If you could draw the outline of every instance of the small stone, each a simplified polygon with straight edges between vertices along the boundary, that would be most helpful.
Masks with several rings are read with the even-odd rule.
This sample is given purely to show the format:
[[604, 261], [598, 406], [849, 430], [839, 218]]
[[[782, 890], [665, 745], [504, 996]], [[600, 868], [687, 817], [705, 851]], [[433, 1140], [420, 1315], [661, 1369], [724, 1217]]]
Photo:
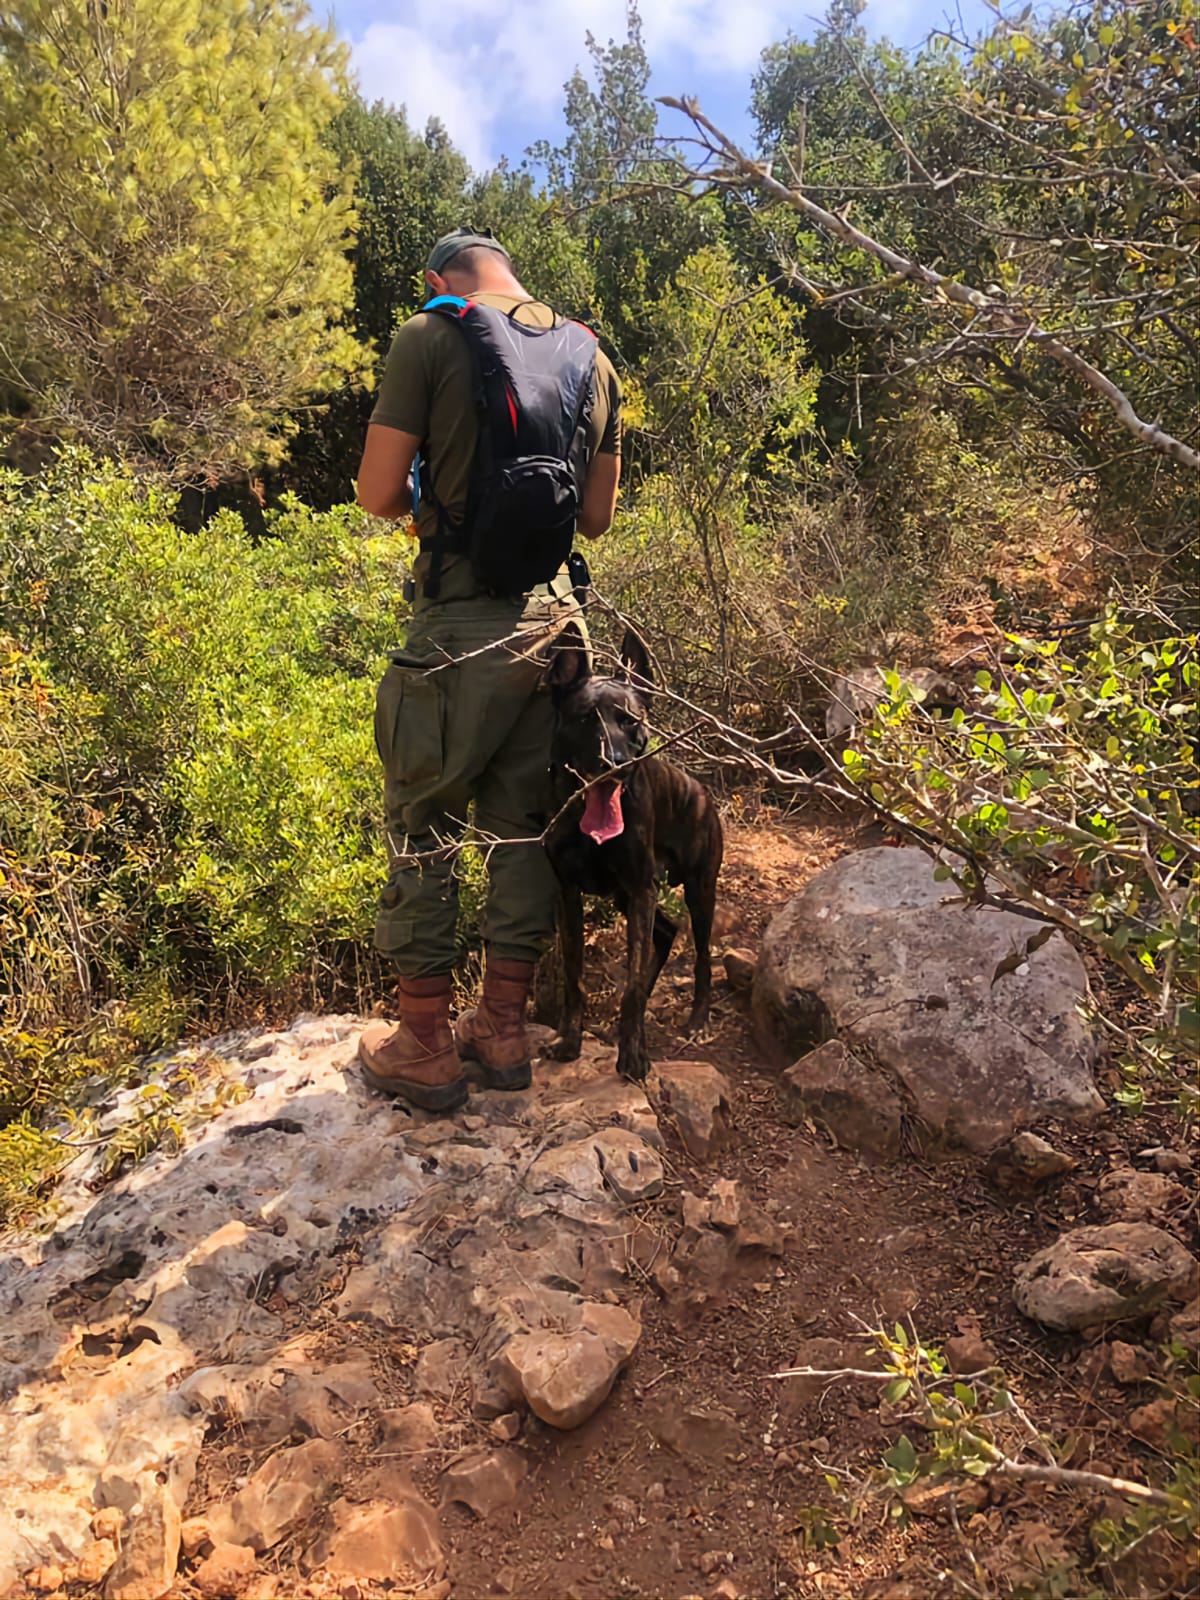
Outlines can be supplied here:
[[1194, 1166], [1193, 1158], [1187, 1151], [1173, 1148], [1160, 1148], [1154, 1153], [1153, 1162], [1157, 1172], [1164, 1175], [1181, 1174], [1192, 1171]]
[[40, 1593], [51, 1593], [62, 1588], [64, 1581], [63, 1569], [56, 1565], [49, 1564], [36, 1567], [25, 1574], [24, 1580], [28, 1588]]
[[450, 1464], [443, 1476], [445, 1502], [464, 1504], [483, 1520], [514, 1505], [518, 1501], [520, 1488], [528, 1469], [525, 1458], [517, 1451], [492, 1450], [470, 1452]]
[[469, 1354], [463, 1342], [454, 1338], [447, 1338], [432, 1342], [421, 1349], [416, 1363], [415, 1378], [417, 1392], [425, 1397], [448, 1401], [464, 1384]]
[[95, 1586], [101, 1583], [116, 1563], [118, 1553], [116, 1545], [110, 1538], [95, 1541], [84, 1549], [76, 1565], [76, 1579], [81, 1583]]
[[662, 1503], [666, 1497], [665, 1485], [660, 1480], [649, 1485], [645, 1493], [645, 1498], [648, 1503]]
[[256, 1552], [248, 1546], [220, 1543], [215, 1545], [211, 1553], [201, 1562], [192, 1575], [192, 1583], [201, 1594], [215, 1600], [234, 1600], [240, 1593], [247, 1579], [253, 1574], [256, 1564]]
[[501, 1594], [515, 1594], [521, 1577], [514, 1567], [505, 1567], [500, 1569], [493, 1582], [494, 1591]]
[[747, 949], [730, 949], [724, 953], [723, 961], [726, 977], [731, 988], [737, 991], [747, 992], [752, 989], [757, 966], [757, 959], [754, 953]]
[[1176, 1426], [1177, 1406], [1175, 1400], [1163, 1397], [1134, 1410], [1129, 1421], [1130, 1430], [1139, 1439], [1161, 1453], [1166, 1453], [1170, 1447], [1170, 1438]]
[[347, 1580], [338, 1587], [338, 1594], [341, 1600], [362, 1600], [363, 1594], [362, 1588], [357, 1580]]
[[732, 1098], [728, 1080], [710, 1064], [697, 1061], [671, 1061], [657, 1064], [651, 1075], [651, 1085], [674, 1120], [681, 1139], [689, 1154], [698, 1160], [706, 1160], [716, 1145], [724, 1139], [728, 1131], [728, 1116]]
[[342, 1497], [329, 1508], [323, 1533], [304, 1555], [305, 1569], [323, 1568], [342, 1577], [366, 1583], [400, 1584], [407, 1588], [441, 1578], [445, 1565], [439, 1537], [437, 1514], [414, 1490], [408, 1489], [398, 1499], [355, 1504]]
[[197, 1516], [185, 1520], [181, 1526], [181, 1554], [188, 1559], [192, 1559], [207, 1545], [212, 1543], [210, 1522], [206, 1516]]
[[722, 1178], [715, 1181], [709, 1192], [709, 1218], [711, 1226], [721, 1230], [731, 1232], [737, 1228], [742, 1214], [742, 1204], [739, 1185], [736, 1180]]
[[488, 1431], [493, 1437], [502, 1442], [509, 1443], [517, 1439], [521, 1432], [523, 1421], [521, 1414], [517, 1412], [508, 1412], [491, 1420]]
[[713, 1591], [714, 1600], [740, 1600], [741, 1592], [732, 1579], [726, 1578], [716, 1585]]
[[117, 1506], [109, 1506], [98, 1510], [91, 1520], [91, 1530], [96, 1540], [110, 1540], [114, 1542], [119, 1540], [126, 1523], [126, 1514]]
[[207, 1514], [213, 1542], [247, 1546], [264, 1553], [305, 1522], [341, 1477], [345, 1452], [334, 1442], [316, 1439], [294, 1448], [274, 1452], [229, 1502], [211, 1508]]
[[1140, 1222], [1168, 1214], [1186, 1200], [1185, 1190], [1170, 1178], [1157, 1172], [1142, 1172], [1126, 1166], [1109, 1173], [1099, 1183], [1098, 1202], [1105, 1217], [1117, 1222]]
[[1028, 1131], [1020, 1131], [997, 1147], [988, 1158], [987, 1173], [992, 1182], [1000, 1189], [1011, 1192], [1031, 1192], [1072, 1170], [1076, 1164], [1073, 1159], [1058, 1151], [1044, 1139]]
[[716, 1550], [710, 1550], [699, 1555], [696, 1560], [696, 1566], [703, 1576], [709, 1576], [731, 1565], [733, 1557], [731, 1552]]
[[995, 1366], [997, 1357], [992, 1347], [976, 1332], [965, 1332], [948, 1340], [944, 1352], [951, 1371], [957, 1375], [976, 1373]]
[[541, 1420], [559, 1429], [575, 1428], [592, 1415], [607, 1398], [619, 1373], [628, 1365], [641, 1334], [640, 1324], [620, 1307], [587, 1303], [583, 1308], [579, 1328], [568, 1332], [545, 1330], [514, 1336], [502, 1352], [505, 1366], [529, 1406]]
[[1132, 1385], [1145, 1381], [1151, 1376], [1152, 1368], [1149, 1356], [1145, 1350], [1118, 1340], [1112, 1343], [1109, 1353], [1109, 1366], [1115, 1380], [1122, 1385]]

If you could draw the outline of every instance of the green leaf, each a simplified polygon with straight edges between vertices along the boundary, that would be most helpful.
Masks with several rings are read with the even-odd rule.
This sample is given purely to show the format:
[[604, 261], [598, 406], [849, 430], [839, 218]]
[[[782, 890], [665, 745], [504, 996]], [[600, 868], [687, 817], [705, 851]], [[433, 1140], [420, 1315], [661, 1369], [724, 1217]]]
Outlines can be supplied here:
[[915, 1448], [907, 1435], [901, 1435], [896, 1444], [883, 1454], [883, 1461], [901, 1474], [912, 1474], [916, 1469], [919, 1459]]
[[889, 1404], [894, 1404], [905, 1397], [912, 1388], [912, 1380], [906, 1377], [897, 1376], [886, 1385], [883, 1391], [882, 1399]]

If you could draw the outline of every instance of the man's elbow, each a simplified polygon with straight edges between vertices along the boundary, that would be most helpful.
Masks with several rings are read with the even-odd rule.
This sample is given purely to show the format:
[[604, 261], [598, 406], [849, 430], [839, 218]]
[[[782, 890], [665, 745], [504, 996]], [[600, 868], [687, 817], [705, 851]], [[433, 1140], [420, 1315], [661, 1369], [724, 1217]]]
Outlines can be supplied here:
[[586, 507], [582, 510], [576, 530], [581, 537], [590, 541], [601, 537], [608, 532], [612, 525], [613, 519], [613, 512], [589, 512]]

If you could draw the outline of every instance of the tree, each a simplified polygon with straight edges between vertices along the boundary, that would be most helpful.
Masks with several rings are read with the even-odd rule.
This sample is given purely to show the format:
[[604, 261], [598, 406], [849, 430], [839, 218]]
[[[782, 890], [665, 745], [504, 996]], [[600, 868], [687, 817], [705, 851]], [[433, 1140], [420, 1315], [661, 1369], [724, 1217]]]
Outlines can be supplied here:
[[0, 0], [0, 400], [27, 442], [79, 438], [99, 449], [165, 465], [178, 475], [221, 474], [239, 464], [279, 458], [293, 429], [292, 408], [362, 369], [362, 350], [343, 322], [351, 292], [350, 244], [354, 226], [350, 177], [323, 135], [336, 111], [345, 53], [329, 32], [313, 25], [299, 0]]

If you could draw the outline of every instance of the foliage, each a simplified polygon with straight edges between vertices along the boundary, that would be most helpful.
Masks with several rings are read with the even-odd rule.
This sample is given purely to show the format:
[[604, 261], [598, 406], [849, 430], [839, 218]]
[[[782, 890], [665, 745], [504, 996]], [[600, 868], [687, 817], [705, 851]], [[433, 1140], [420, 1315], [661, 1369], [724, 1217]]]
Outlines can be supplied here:
[[220, 0], [214, 5], [127, 0], [101, 7], [84, 0], [5, 0], [0, 13], [0, 313], [5, 328], [0, 395], [25, 441], [74, 438], [191, 476], [278, 458], [287, 441], [290, 409], [362, 368], [362, 351], [342, 324], [352, 287], [347, 251], [354, 223], [349, 180], [334, 149], [322, 142], [343, 82], [344, 51], [329, 32], [312, 24], [302, 0]]
[[1011, 638], [1015, 659], [978, 673], [976, 702], [946, 719], [923, 712], [920, 692], [885, 673], [891, 698], [879, 709], [862, 745], [845, 753], [847, 774], [901, 818], [922, 828], [957, 860], [938, 869], [975, 900], [1001, 896], [1031, 909], [1030, 950], [1056, 925], [1098, 948], [1148, 1002], [1145, 1018], [1131, 1028], [1106, 1015], [1132, 1074], [1141, 1058], [1164, 1065], [1200, 1046], [1200, 877], [1200, 791], [1197, 639], [1134, 626], [1111, 609], [1080, 636], [1037, 642]]

